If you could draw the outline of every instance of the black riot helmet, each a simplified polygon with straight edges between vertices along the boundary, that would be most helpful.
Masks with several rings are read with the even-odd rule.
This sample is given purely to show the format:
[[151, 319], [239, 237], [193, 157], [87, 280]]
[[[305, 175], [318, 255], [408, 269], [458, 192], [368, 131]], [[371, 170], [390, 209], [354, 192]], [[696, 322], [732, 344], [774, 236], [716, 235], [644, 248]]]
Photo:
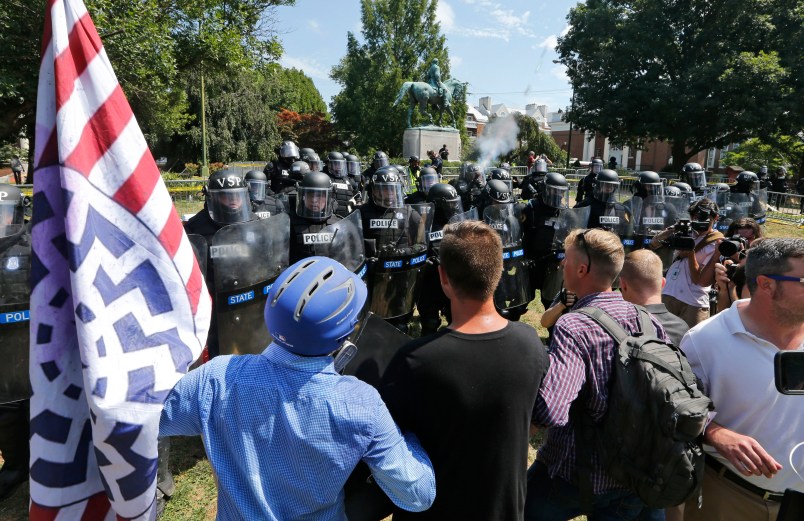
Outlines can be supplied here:
[[500, 180], [494, 179], [487, 183], [486, 188], [485, 188], [491, 200], [496, 204], [503, 204], [512, 203], [513, 199], [510, 187]]
[[291, 166], [290, 171], [290, 175], [293, 180], [301, 182], [306, 174], [312, 171], [310, 167], [307, 162], [303, 161], [295, 161]]
[[596, 174], [601, 172], [604, 168], [604, 164], [601, 158], [593, 158], [590, 165], [590, 173]]
[[511, 192], [513, 192], [513, 188], [511, 176], [508, 170], [503, 168], [493, 168], [490, 173], [489, 180], [499, 180], [505, 183], [508, 187]]
[[402, 206], [404, 197], [403, 187], [400, 174], [396, 167], [389, 165], [376, 170], [370, 179], [370, 196], [375, 205], [386, 208], [396, 208]]
[[244, 222], [251, 220], [252, 216], [248, 189], [239, 174], [234, 169], [222, 169], [210, 175], [206, 191], [206, 206], [212, 220], [219, 224], [230, 224]]
[[597, 174], [593, 184], [593, 197], [598, 200], [604, 202], [616, 202], [616, 195], [620, 184], [619, 177], [616, 171], [609, 169], [603, 169]]
[[352, 177], [361, 177], [361, 169], [360, 158], [353, 154], [346, 154], [345, 157], [347, 168], [347, 174]]
[[682, 173], [693, 190], [705, 189], [706, 185], [706, 178], [704, 170], [699, 163], [686, 163], [682, 169]]
[[448, 184], [438, 183], [430, 188], [427, 194], [427, 202], [433, 203], [435, 207], [435, 215], [438, 220], [444, 223], [448, 222], [451, 217], [464, 211], [461, 200], [455, 188]]
[[738, 174], [736, 178], [736, 183], [734, 189], [735, 193], [749, 193], [759, 188], [759, 178], [754, 172], [744, 171]]
[[676, 185], [672, 185], [665, 187], [664, 192], [665, 197], [676, 198], [682, 198], [682, 192]]
[[485, 185], [485, 181], [482, 169], [479, 165], [471, 162], [465, 162], [461, 165], [459, 178], [465, 181], [471, 185], [474, 181], [482, 187]]
[[766, 165], [762, 165], [759, 170], [758, 174], [757, 174], [760, 179], [762, 179], [768, 175], [768, 166]]
[[322, 172], [314, 172], [310, 171], [305, 174], [297, 189], [297, 195], [296, 212], [298, 216], [315, 221], [322, 221], [328, 219], [332, 214], [332, 182], [329, 176]]
[[346, 161], [342, 153], [338, 152], [329, 152], [327, 156], [327, 167], [329, 175], [336, 178], [341, 178], [346, 177], [347, 174]]
[[716, 202], [720, 206], [727, 206], [730, 190], [729, 184], [723, 183], [717, 183], [712, 186], [713, 192], [708, 195], [708, 197]]
[[637, 196], [643, 198], [649, 197], [653, 198], [662, 199], [664, 192], [664, 186], [660, 177], [656, 172], [650, 171], [643, 171], [638, 174], [638, 178], [634, 183], [632, 189], [633, 193]]
[[372, 161], [372, 167], [376, 170], [389, 165], [389, 161], [388, 157], [386, 153], [382, 151], [377, 151], [374, 155]]
[[302, 160], [308, 164], [310, 171], [322, 171], [324, 166], [318, 154], [313, 152], [306, 156], [306, 160], [303, 156]]
[[[540, 157], [540, 158], [536, 159], [533, 171], [533, 173], [542, 174], [547, 173], [547, 163], [544, 159]], [[602, 166], [602, 160], [601, 163]]]
[[682, 196], [687, 195], [692, 195], [693, 191], [690, 185], [686, 183], [682, 182], [677, 182], [671, 185], [675, 187], [681, 192]]
[[256, 202], [262, 202], [265, 200], [266, 190], [268, 180], [266, 175], [262, 172], [257, 170], [250, 170], [245, 174], [244, 179], [248, 189], [251, 201]]
[[0, 185], [0, 237], [4, 237], [14, 235], [19, 232], [24, 222], [24, 200], [22, 192], [18, 187], [4, 183]]
[[544, 186], [541, 195], [542, 200], [547, 206], [559, 209], [568, 208], [569, 196], [569, 185], [566, 179], [562, 174], [554, 172], [550, 172], [545, 175], [544, 182]]
[[300, 154], [299, 149], [296, 144], [292, 141], [284, 141], [280, 146], [278, 152], [280, 159], [287, 163], [291, 163], [300, 159]]
[[318, 157], [313, 148], [305, 147], [307, 148], [300, 148], [299, 151], [300, 159], [303, 161], [308, 161], [308, 159], [313, 157], [314, 156]]
[[440, 183], [440, 177], [441, 177], [435, 169], [431, 167], [425, 167], [421, 169], [419, 177], [417, 181], [418, 189], [426, 194], [428, 193], [432, 186]]
[[776, 176], [778, 179], [782, 179], [786, 178], [787, 174], [787, 169], [783, 166], [779, 166], [776, 170]]

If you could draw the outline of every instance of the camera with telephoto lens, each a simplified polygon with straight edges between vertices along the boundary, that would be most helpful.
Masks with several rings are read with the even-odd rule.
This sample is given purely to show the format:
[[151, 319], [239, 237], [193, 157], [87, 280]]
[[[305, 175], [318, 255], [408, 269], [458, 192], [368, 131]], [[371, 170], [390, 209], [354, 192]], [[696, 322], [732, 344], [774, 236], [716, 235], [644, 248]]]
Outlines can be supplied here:
[[673, 233], [665, 242], [666, 245], [676, 250], [693, 250], [695, 247], [695, 243], [692, 234], [692, 227], [690, 219], [679, 219], [673, 226]]
[[724, 257], [729, 258], [737, 254], [745, 251], [748, 247], [748, 240], [740, 235], [733, 235], [733, 236], [722, 241], [718, 247], [720, 255]]

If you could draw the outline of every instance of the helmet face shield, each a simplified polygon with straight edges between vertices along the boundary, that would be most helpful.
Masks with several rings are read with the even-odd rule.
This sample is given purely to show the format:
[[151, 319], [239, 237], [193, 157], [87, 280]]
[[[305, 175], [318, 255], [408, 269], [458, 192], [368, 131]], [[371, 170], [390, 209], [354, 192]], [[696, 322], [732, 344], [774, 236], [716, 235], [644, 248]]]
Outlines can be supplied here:
[[425, 173], [427, 174], [422, 174], [420, 178], [422, 190], [425, 194], [428, 193], [430, 188], [439, 182], [438, 174]]
[[251, 210], [248, 190], [245, 187], [221, 190], [209, 190], [206, 197], [207, 207], [212, 220], [220, 224], [229, 224], [245, 222], [251, 219]]
[[597, 180], [595, 184], [593, 197], [596, 199], [603, 202], [616, 202], [616, 196], [619, 186], [619, 182]]
[[13, 235], [19, 232], [24, 223], [24, 209], [19, 200], [5, 201], [0, 202], [0, 237], [5, 237]]
[[284, 159], [298, 159], [300, 156], [298, 147], [292, 142], [284, 142], [280, 147], [279, 152], [279, 156]]
[[347, 172], [349, 176], [356, 177], [361, 175], [360, 161], [347, 161]]
[[454, 216], [464, 211], [460, 197], [453, 199], [443, 199], [439, 200], [436, 204], [441, 210], [445, 219], [448, 220]]
[[327, 219], [332, 215], [331, 188], [308, 187], [300, 186], [298, 189], [296, 212], [300, 217], [311, 219]]
[[694, 189], [703, 188], [706, 186], [706, 181], [705, 172], [701, 171], [692, 172], [688, 175], [691, 187]]
[[387, 157], [375, 157], [372, 162], [372, 165], [375, 170], [390, 165], [389, 161]]
[[260, 180], [253, 179], [245, 181], [248, 187], [250, 199], [253, 201], [264, 201], [266, 192], [267, 182]]
[[645, 192], [645, 197], [649, 197], [660, 198], [663, 200], [664, 191], [664, 187], [663, 183], [643, 183], [642, 186]]
[[347, 172], [346, 161], [342, 159], [335, 159], [331, 160], [328, 160], [328, 170], [330, 175], [337, 178], [342, 178], [346, 176]]
[[569, 207], [569, 188], [565, 186], [559, 186], [545, 185], [542, 195], [542, 200], [548, 207], [564, 209]]
[[596, 174], [603, 170], [603, 164], [601, 163], [596, 163], [596, 162], [591, 164], [591, 172]]
[[323, 161], [317, 159], [313, 159], [308, 161], [309, 166], [311, 171], [322, 171], [323, 169]]
[[404, 195], [401, 183], [397, 182], [391, 182], [387, 183], [374, 181], [372, 188], [372, 198], [375, 204], [381, 207], [388, 208], [395, 208], [403, 206]]
[[545, 160], [543, 159], [537, 159], [535, 163], [535, 171], [541, 173], [546, 173], [547, 171], [547, 164]]

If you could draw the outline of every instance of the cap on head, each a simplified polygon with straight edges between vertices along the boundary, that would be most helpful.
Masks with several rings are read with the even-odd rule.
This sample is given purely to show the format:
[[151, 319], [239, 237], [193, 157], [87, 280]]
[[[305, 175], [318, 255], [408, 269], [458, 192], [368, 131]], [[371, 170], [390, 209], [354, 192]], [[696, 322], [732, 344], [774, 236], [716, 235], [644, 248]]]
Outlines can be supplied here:
[[276, 280], [269, 291], [264, 312], [265, 323], [275, 344], [293, 353], [303, 356], [322, 356], [334, 352], [353, 331], [358, 322], [367, 297], [367, 287], [358, 277], [336, 261], [323, 257], [311, 257], [299, 261], [286, 269]]

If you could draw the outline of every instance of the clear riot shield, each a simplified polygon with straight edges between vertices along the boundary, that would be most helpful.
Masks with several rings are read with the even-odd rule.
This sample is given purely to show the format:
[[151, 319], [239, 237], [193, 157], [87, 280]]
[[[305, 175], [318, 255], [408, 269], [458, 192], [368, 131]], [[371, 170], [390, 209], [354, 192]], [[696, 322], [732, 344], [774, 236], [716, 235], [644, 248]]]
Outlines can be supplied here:
[[601, 227], [618, 235], [627, 253], [635, 248], [636, 241], [634, 233], [634, 217], [628, 209], [624, 205], [615, 203], [616, 204], [608, 204], [599, 219]]
[[688, 215], [686, 209], [677, 205], [683, 204], [681, 198], [666, 197], [657, 198], [652, 196], [644, 198], [635, 197], [625, 205], [632, 215], [634, 224], [634, 236], [635, 240], [634, 249], [647, 248], [653, 236], [675, 223], [679, 215]]
[[530, 285], [528, 263], [522, 244], [523, 233], [520, 206], [512, 204], [490, 205], [484, 211], [484, 221], [498, 232], [502, 240], [503, 252], [503, 273], [494, 295], [495, 306], [502, 310], [518, 307], [529, 302]]
[[29, 283], [31, 263], [31, 252], [30, 241], [20, 237], [25, 232], [22, 225], [8, 225], [4, 231], [5, 237], [0, 238], [0, 354], [4, 362], [0, 365], [0, 404], [28, 399], [31, 395], [31, 389], [28, 371], [29, 361], [30, 291]]
[[400, 208], [391, 208], [373, 225], [377, 231], [377, 259], [373, 266], [369, 281], [369, 286], [371, 293], [371, 311], [385, 319], [400, 317], [412, 312], [418, 296], [420, 275], [427, 259], [428, 237], [434, 212], [433, 204], [411, 204]]
[[717, 227], [718, 231], [725, 233], [732, 222], [738, 219], [749, 217], [755, 219], [758, 224], [764, 224], [767, 208], [767, 190], [758, 190], [760, 191], [747, 194], [743, 193], [730, 193], [728, 202], [725, 208], [721, 208]]
[[305, 245], [311, 245], [314, 255], [327, 257], [337, 261], [354, 273], [365, 273], [366, 260], [365, 256], [362, 223], [359, 211], [355, 211], [339, 221], [322, 229], [318, 232], [305, 234], [303, 238]]
[[544, 280], [541, 290], [543, 300], [552, 300], [563, 287], [563, 273], [559, 263], [565, 256], [564, 242], [569, 233], [574, 230], [586, 228], [590, 215], [590, 206], [562, 209], [557, 217], [552, 219], [555, 230], [551, 258], [546, 266]]
[[270, 336], [264, 324], [264, 306], [271, 283], [288, 265], [290, 222], [288, 214], [280, 214], [273, 217], [227, 226], [219, 230], [213, 238], [210, 254], [215, 276], [216, 317], [218, 328], [220, 354], [259, 354], [270, 342]]
[[[459, 213], [452, 216], [449, 220], [447, 224], [451, 224], [464, 221], [479, 220], [479, 216], [477, 208], [472, 207], [469, 211]], [[433, 253], [437, 255], [439, 250], [441, 240], [443, 237], [443, 228], [439, 230], [428, 232], [428, 241]]]
[[206, 278], [209, 245], [206, 240], [202, 235], [194, 234], [188, 234], [187, 236], [192, 248], [202, 274]]

